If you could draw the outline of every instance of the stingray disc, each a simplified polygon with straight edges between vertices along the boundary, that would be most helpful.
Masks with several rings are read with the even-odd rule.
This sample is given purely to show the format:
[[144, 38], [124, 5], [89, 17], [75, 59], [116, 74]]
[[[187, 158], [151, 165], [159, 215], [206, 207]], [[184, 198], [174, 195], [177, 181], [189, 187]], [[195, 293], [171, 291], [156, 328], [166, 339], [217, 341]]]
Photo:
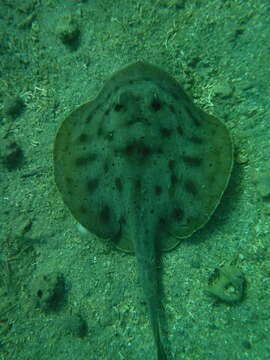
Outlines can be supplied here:
[[159, 233], [163, 233], [159, 240], [160, 245], [163, 250], [171, 249], [179, 242], [179, 238], [188, 237], [206, 223], [216, 208], [227, 185], [231, 173], [233, 161], [233, 148], [231, 138], [225, 125], [220, 121], [197, 108], [178, 83], [164, 71], [154, 66], [140, 62], [129, 66], [113, 75], [106, 83], [96, 98], [76, 109], [62, 123], [56, 137], [54, 149], [54, 166], [56, 183], [64, 201], [78, 222], [101, 238], [111, 238], [120, 249], [132, 252], [133, 246], [130, 225], [134, 218], [142, 211], [148, 215], [150, 225]]

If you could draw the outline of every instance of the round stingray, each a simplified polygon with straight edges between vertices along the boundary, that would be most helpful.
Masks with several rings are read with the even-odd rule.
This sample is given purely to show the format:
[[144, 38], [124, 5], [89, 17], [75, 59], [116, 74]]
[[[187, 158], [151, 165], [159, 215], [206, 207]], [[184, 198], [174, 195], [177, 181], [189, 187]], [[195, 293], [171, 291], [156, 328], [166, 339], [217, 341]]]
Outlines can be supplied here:
[[228, 183], [233, 163], [233, 148], [231, 138], [226, 127], [222, 122], [198, 109], [176, 81], [161, 69], [148, 64], [137, 63], [127, 67], [113, 75], [95, 99], [79, 107], [68, 116], [61, 125], [56, 137], [54, 149], [54, 166], [56, 183], [65, 203], [79, 223], [101, 238], [111, 238], [118, 248], [127, 251], [132, 251], [134, 242], [133, 225], [138, 217], [142, 216], [150, 231], [149, 241], [157, 241], [162, 250], [169, 250], [179, 242], [179, 238], [186, 238], [205, 224], [216, 208]]

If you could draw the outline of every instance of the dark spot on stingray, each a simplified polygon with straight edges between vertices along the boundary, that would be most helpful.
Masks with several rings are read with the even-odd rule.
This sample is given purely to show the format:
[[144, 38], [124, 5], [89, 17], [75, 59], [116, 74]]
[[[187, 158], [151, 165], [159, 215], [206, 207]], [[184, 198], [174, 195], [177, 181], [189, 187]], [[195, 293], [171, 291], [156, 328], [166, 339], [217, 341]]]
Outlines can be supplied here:
[[201, 144], [203, 143], [203, 139], [197, 136], [192, 136], [192, 137], [188, 139], [194, 144]]
[[220, 158], [221, 157], [220, 150], [219, 149], [215, 149], [214, 153], [216, 158]]
[[163, 154], [163, 149], [159, 147], [157, 149], [157, 153], [159, 154]]
[[127, 125], [132, 125], [139, 122], [139, 123], [144, 121], [144, 120], [143, 118], [138, 116], [136, 116], [132, 117], [128, 122], [127, 120]]
[[96, 160], [98, 156], [96, 155], [98, 154], [93, 153], [89, 153], [88, 155], [88, 159], [90, 162]]
[[111, 109], [109, 108], [105, 111], [104, 115], [105, 113], [105, 116], [109, 115]]
[[136, 96], [138, 95], [134, 96], [133, 98], [136, 103], [140, 103], [141, 101], [141, 96]]
[[88, 139], [88, 135], [84, 133], [82, 133], [79, 137], [78, 139], [80, 143], [85, 143]]
[[110, 210], [108, 205], [104, 205], [100, 213], [100, 218], [102, 222], [107, 223], [110, 221], [110, 214], [111, 216]]
[[170, 159], [168, 163], [169, 169], [172, 170], [174, 169], [176, 164], [175, 160], [171, 159]]
[[184, 214], [183, 210], [179, 207], [175, 208], [174, 207], [172, 214], [173, 218], [179, 221], [183, 218]]
[[176, 112], [176, 111], [175, 107], [171, 104], [169, 104], [169, 108], [171, 112], [175, 114]]
[[134, 82], [134, 80], [129, 80], [128, 82], [131, 86]]
[[107, 161], [106, 161], [103, 166], [105, 174], [106, 173], [109, 171], [109, 165]]
[[81, 205], [83, 206], [80, 206], [79, 210], [82, 214], [86, 214], [87, 212], [87, 208], [86, 210], [85, 206]]
[[121, 179], [118, 177], [116, 178], [115, 179], [115, 184], [118, 191], [121, 192], [123, 187]]
[[185, 109], [190, 118], [192, 119], [195, 126], [197, 127], [201, 126], [201, 124], [197, 117], [194, 115], [188, 106], [185, 106]]
[[159, 220], [160, 225], [161, 224], [165, 224], [165, 218], [164, 217], [160, 217]]
[[189, 156], [183, 156], [183, 160], [186, 164], [191, 166], [193, 167], [197, 167], [201, 165], [202, 163], [202, 158], [195, 157]]
[[208, 180], [209, 185], [211, 185], [215, 183], [215, 175], [211, 174], [212, 175], [208, 176], [207, 180]]
[[161, 129], [160, 127], [160, 132], [163, 137], [169, 137], [171, 135], [172, 131], [171, 129], [166, 128], [162, 127]]
[[143, 147], [142, 145], [141, 152], [142, 156], [144, 157], [148, 157], [151, 153], [152, 152], [150, 147], [149, 147], [145, 145]]
[[179, 101], [180, 100], [180, 96], [178, 92], [176, 93], [175, 91], [171, 91], [173, 92], [171, 93], [173, 97], [176, 101]]
[[92, 117], [92, 112], [91, 114], [87, 116], [86, 121], [87, 125], [90, 121], [91, 123]]
[[162, 187], [158, 185], [156, 185], [155, 188], [155, 193], [158, 197], [162, 192]]
[[134, 150], [134, 145], [135, 144], [131, 143], [127, 145], [126, 145], [124, 149], [124, 152], [128, 155], [132, 154]]
[[111, 96], [113, 95], [111, 94], [113, 93], [109, 92], [104, 100], [104, 104], [108, 104]]
[[87, 188], [90, 193], [93, 193], [96, 189], [97, 188], [99, 183], [98, 179], [94, 178], [96, 179], [91, 179], [87, 181]]
[[116, 112], [120, 112], [125, 110], [125, 108], [123, 104], [117, 103], [119, 104], [115, 104], [114, 109]]
[[88, 164], [90, 162], [91, 162], [97, 158], [97, 155], [92, 153], [89, 154], [85, 156], [77, 157], [79, 158], [75, 159], [75, 165], [78, 167], [84, 166]]
[[119, 220], [119, 223], [122, 224], [126, 224], [126, 220], [124, 215], [122, 215]]
[[158, 220], [157, 229], [158, 233], [160, 231], [165, 231], [167, 229], [168, 223], [166, 217], [162, 217], [164, 216], [160, 217]]
[[68, 177], [65, 178], [67, 184], [70, 185], [72, 182], [72, 178]]
[[151, 102], [151, 106], [152, 110], [156, 112], [160, 110], [161, 110], [162, 106], [163, 105], [161, 101], [158, 97], [154, 97]]
[[191, 180], [190, 179], [188, 180], [184, 183], [184, 188], [185, 186], [186, 191], [194, 196], [196, 196], [198, 193], [197, 187], [196, 187], [195, 183]]
[[107, 133], [104, 138], [109, 141], [112, 141], [114, 136], [114, 132], [112, 131], [111, 131]]
[[103, 130], [102, 126], [103, 125], [99, 126], [97, 133], [98, 137], [99, 136], [103, 135]]
[[176, 185], [178, 181], [178, 179], [176, 175], [174, 174], [172, 174], [171, 177], [171, 183], [172, 185]]
[[126, 145], [123, 150], [126, 155], [129, 156], [133, 156], [134, 158], [141, 159], [146, 158], [150, 155], [152, 151], [150, 147], [144, 144], [140, 141], [137, 141]]
[[141, 188], [141, 180], [140, 179], [136, 179], [134, 183], [135, 190], [139, 191]]
[[93, 111], [95, 115], [98, 111], [99, 111], [102, 105], [100, 104], [98, 104]]
[[181, 126], [178, 126], [177, 129], [178, 134], [181, 136], [185, 135], [184, 134], [183, 130]]

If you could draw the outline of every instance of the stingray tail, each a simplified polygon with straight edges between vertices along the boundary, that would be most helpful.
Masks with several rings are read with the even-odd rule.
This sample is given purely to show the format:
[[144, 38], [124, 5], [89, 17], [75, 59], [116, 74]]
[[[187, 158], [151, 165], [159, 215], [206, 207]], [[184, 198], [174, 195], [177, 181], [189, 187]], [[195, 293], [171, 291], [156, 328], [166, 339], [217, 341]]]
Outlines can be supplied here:
[[133, 228], [135, 253], [137, 259], [140, 281], [142, 286], [150, 317], [150, 321], [156, 347], [157, 353], [157, 360], [166, 360], [167, 358], [161, 341], [160, 328], [161, 301], [160, 296], [161, 296], [158, 278], [158, 252], [156, 239], [158, 235], [156, 230], [151, 223], [151, 219], [149, 219], [149, 214], [142, 208], [137, 217], [134, 218]]
[[167, 357], [161, 340], [160, 331], [159, 317], [154, 310], [152, 312], [150, 308], [150, 315], [151, 325], [153, 333], [157, 351], [157, 360], [167, 360]]
[[150, 256], [146, 257], [137, 255], [138, 264], [141, 282], [143, 289], [149, 312], [151, 326], [156, 346], [157, 352], [157, 360], [167, 360], [167, 357], [161, 341], [160, 328], [160, 317], [161, 305], [159, 288], [158, 283], [158, 275], [155, 252]]

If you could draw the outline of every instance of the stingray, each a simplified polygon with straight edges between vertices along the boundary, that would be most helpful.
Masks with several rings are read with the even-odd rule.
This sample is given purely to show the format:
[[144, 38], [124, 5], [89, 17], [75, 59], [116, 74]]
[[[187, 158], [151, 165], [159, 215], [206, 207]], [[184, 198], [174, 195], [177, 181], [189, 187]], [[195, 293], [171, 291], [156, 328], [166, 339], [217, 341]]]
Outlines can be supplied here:
[[140, 62], [128, 66], [113, 75], [106, 83], [96, 98], [74, 110], [64, 121], [57, 132], [54, 149], [54, 164], [55, 180], [64, 202], [78, 222], [100, 238], [110, 239], [117, 248], [130, 252], [134, 252], [137, 259], [139, 276], [148, 309], [158, 360], [167, 359], [161, 335], [161, 307], [157, 266], [160, 251], [173, 249], [182, 238], [186, 238], [206, 224], [216, 208], [229, 181], [233, 163], [233, 148], [231, 138], [227, 129], [221, 121], [205, 113], [196, 106], [178, 83], [167, 73], [161, 69], [149, 64]]

